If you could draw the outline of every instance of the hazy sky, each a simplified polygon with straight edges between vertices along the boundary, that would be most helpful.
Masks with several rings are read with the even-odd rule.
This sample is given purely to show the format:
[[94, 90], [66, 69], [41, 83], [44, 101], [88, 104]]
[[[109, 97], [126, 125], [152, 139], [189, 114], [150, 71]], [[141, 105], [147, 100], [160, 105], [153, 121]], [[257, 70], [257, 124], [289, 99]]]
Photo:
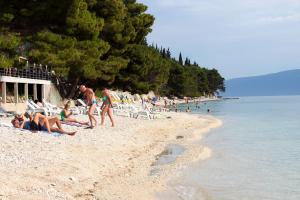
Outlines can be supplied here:
[[170, 47], [173, 55], [177, 57], [180, 51], [186, 56], [203, 66], [211, 68], [216, 68], [227, 78], [240, 77], [282, 71], [290, 69], [300, 68], [300, 0], [137, 0], [149, 6], [148, 12], [154, 15], [156, 19], [153, 31], [148, 38], [149, 43], [154, 42], [165, 47]]

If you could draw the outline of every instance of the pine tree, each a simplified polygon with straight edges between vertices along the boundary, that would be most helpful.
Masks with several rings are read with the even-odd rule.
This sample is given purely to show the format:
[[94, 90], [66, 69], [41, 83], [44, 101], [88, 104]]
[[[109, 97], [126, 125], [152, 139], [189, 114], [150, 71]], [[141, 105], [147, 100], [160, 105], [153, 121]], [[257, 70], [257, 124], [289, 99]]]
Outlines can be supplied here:
[[168, 47], [166, 54], [167, 58], [171, 59], [169, 58], [171, 58], [171, 53], [169, 48]]
[[164, 58], [168, 57], [166, 56], [166, 52], [165, 48], [163, 48], [162, 55], [163, 59]]
[[188, 56], [185, 61], [184, 65], [187, 66], [189, 65], [189, 61]]
[[180, 52], [179, 56], [179, 60], [178, 61], [180, 65], [183, 65], [183, 60], [181, 52]]
[[210, 70], [198, 67], [196, 61], [192, 66], [190, 59], [186, 57], [183, 67], [183, 60], [181, 52], [178, 58], [172, 58], [170, 50], [153, 44], [149, 46], [146, 39], [147, 34], [151, 32], [155, 17], [146, 13], [148, 7], [134, 0], [45, 0], [41, 1], [35, 0], [28, 0], [25, 5], [22, 0], [12, 0], [8, 1], [0, 0], [0, 67], [7, 68], [14, 66], [21, 67], [17, 62], [20, 55], [25, 55], [33, 62], [37, 62], [51, 67], [59, 77], [67, 81], [65, 85], [63, 97], [72, 98], [78, 84], [84, 82], [95, 88], [103, 86], [126, 89], [135, 92], [147, 92], [151, 90], [162, 92], [166, 95], [174, 94], [180, 96], [195, 96], [205, 93], [213, 93], [224, 89], [224, 80], [217, 70]]

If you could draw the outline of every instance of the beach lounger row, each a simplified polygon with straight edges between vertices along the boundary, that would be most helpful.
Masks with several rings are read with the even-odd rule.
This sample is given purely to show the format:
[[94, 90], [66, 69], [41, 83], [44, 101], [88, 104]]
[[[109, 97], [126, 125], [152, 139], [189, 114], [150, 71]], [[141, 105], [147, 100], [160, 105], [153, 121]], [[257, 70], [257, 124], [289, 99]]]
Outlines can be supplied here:
[[[142, 100], [142, 97], [136, 95], [134, 96], [129, 93], [123, 92], [119, 92], [111, 91], [110, 93], [113, 100], [113, 111], [115, 115], [138, 119], [145, 119], [150, 120], [158, 118], [163, 118], [164, 116], [163, 112], [167, 112], [168, 110], [164, 108], [154, 106], [149, 103]], [[27, 110], [31, 112], [37, 112], [45, 114], [47, 116], [52, 116], [59, 115], [63, 108], [57, 106], [50, 103], [43, 99], [43, 107], [41, 107], [36, 104], [31, 100], [26, 101], [27, 106]], [[87, 114], [88, 108], [85, 102], [81, 99], [77, 99], [77, 106], [71, 107], [73, 114]], [[100, 105], [97, 105], [96, 109], [94, 114], [100, 116], [101, 112]]]

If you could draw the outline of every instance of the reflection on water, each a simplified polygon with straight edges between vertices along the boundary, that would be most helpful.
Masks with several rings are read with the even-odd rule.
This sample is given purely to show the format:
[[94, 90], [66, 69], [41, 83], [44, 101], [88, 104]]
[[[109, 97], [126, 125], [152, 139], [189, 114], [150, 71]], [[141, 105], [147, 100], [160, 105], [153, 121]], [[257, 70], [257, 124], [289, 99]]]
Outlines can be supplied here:
[[[194, 113], [204, 114], [209, 107], [211, 114], [223, 120], [223, 126], [213, 131], [200, 143], [210, 147], [213, 151], [213, 156], [209, 159], [192, 165], [186, 170], [181, 178], [170, 183], [173, 189], [169, 193], [174, 195], [179, 199], [187, 199], [232, 200], [251, 200], [255, 199], [272, 200], [300, 200], [300, 194], [300, 96], [292, 97], [255, 97], [243, 98], [239, 100], [231, 100], [201, 104], [199, 109], [194, 109]], [[190, 105], [191, 108], [195, 108], [195, 105]]]

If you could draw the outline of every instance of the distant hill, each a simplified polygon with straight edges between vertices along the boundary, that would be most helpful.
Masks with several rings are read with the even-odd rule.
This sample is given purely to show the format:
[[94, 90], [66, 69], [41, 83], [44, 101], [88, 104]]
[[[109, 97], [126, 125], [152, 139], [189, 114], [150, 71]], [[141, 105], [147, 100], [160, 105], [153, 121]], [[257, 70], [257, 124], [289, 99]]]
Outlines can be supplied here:
[[226, 96], [268, 96], [291, 95], [300, 95], [300, 69], [295, 70], [284, 71], [278, 73], [270, 74], [259, 76], [239, 78], [231, 79], [225, 82], [226, 86], [226, 93], [221, 95]]

